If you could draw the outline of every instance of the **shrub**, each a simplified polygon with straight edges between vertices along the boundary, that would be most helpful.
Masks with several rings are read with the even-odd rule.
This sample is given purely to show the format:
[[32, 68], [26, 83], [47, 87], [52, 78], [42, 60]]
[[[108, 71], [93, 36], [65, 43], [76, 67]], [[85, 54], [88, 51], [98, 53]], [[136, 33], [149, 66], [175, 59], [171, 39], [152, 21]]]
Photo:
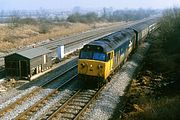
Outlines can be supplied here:
[[48, 32], [49, 32], [50, 28], [50, 25], [47, 23], [40, 23], [39, 28], [39, 33], [44, 34]]
[[164, 47], [166, 48], [166, 52], [167, 52], [171, 54], [175, 52], [175, 53], [180, 52], [180, 46], [179, 48], [180, 42], [180, 33], [179, 35], [180, 29], [180, 9], [178, 8], [172, 8], [174, 9], [169, 9], [164, 11], [163, 14], [163, 16], [160, 23], [161, 23], [160, 32], [160, 40], [161, 38], [164, 42]]

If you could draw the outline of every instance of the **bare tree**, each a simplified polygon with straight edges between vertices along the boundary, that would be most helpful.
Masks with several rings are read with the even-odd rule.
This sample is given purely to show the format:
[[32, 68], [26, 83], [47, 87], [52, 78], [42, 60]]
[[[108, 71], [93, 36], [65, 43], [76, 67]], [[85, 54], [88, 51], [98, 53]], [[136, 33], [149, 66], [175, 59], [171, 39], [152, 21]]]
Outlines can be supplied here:
[[18, 10], [14, 10], [10, 13], [9, 22], [8, 26], [13, 29], [14, 28], [18, 26], [19, 24], [20, 16], [20, 12]]

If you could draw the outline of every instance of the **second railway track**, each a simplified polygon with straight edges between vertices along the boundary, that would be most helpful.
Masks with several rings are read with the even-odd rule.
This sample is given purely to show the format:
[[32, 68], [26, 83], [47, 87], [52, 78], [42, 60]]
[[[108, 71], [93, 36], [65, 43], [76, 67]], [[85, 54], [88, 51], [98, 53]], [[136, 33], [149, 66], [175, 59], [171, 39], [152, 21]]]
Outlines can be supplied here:
[[37, 112], [38, 110], [46, 104], [46, 101], [50, 100], [52, 98], [57, 95], [60, 91], [60, 89], [71, 81], [77, 76], [75, 75], [76, 76], [72, 76], [72, 78], [71, 78], [67, 81], [62, 84], [55, 89], [50, 92], [47, 96], [40, 100], [30, 107], [23, 112], [18, 115], [15, 119], [18, 120], [27, 119], [31, 117], [33, 113]]
[[[75, 64], [75, 65], [67, 69], [63, 73], [58, 76], [55, 76], [54, 78], [47, 81], [41, 85], [42, 86], [37, 87], [30, 92], [26, 94], [20, 98], [18, 99], [14, 102], [5, 107], [0, 110], [0, 119], [3, 119], [4, 115], [5, 117], [7, 113], [11, 112], [19, 105], [21, 105], [29, 99], [35, 96], [41, 92], [42, 88], [52, 88], [54, 87], [50, 87], [54, 84], [55, 84], [54, 89], [51, 90], [48, 94], [49, 95], [47, 95], [40, 100], [41, 101], [42, 101], [49, 98], [51, 96], [56, 93], [58, 89], [59, 89], [65, 85], [69, 82], [75, 77], [76, 77], [77, 73], [77, 64]], [[61, 80], [60, 82], [59, 78], [61, 77], [61, 79], [65, 78], [69, 80]]]

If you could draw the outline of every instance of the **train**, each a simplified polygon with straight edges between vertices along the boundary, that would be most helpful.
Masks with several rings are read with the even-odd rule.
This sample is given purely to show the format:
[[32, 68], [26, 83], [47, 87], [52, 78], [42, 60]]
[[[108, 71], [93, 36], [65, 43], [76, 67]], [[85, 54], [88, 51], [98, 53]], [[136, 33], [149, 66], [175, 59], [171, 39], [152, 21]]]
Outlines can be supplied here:
[[117, 69], [123, 65], [127, 60], [131, 53], [136, 50], [139, 45], [144, 41], [147, 36], [158, 28], [158, 19], [152, 18], [154, 19], [149, 19], [145, 21], [138, 23], [127, 28], [125, 28], [119, 31], [115, 32], [103, 37], [90, 42], [82, 47], [80, 50], [78, 62], [78, 75], [79, 79], [87, 83], [94, 83], [103, 84], [108, 82], [110, 77], [115, 71]]

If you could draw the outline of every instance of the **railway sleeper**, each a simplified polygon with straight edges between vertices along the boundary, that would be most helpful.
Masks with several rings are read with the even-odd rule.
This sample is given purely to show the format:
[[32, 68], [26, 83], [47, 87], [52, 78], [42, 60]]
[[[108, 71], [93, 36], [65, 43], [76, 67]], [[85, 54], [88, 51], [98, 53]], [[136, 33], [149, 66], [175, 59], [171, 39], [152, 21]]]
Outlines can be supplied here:
[[90, 99], [83, 100], [85, 99], [75, 99], [72, 101], [77, 102], [86, 102], [86, 104], [89, 100]]
[[73, 105], [71, 106], [75, 105], [78, 106], [83, 107], [85, 103], [78, 102], [74, 102], [67, 105]]
[[72, 109], [68, 108], [70, 109], [66, 108], [66, 113], [67, 111], [72, 114], [77, 114], [79, 111], [79, 109]]
[[79, 106], [69, 106], [69, 108], [74, 109], [76, 109], [79, 110], [83, 108]]

